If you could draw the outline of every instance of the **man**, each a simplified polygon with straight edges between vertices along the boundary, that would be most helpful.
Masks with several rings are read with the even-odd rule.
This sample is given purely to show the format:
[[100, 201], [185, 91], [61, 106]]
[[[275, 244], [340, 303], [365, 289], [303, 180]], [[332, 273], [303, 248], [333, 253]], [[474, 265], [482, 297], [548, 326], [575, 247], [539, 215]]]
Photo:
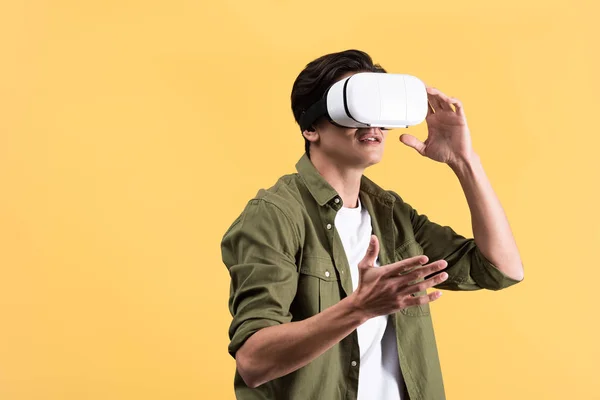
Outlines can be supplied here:
[[[472, 146], [462, 103], [428, 86], [429, 111], [427, 117], [428, 137], [425, 143], [406, 133], [400, 136], [401, 142], [428, 158], [446, 164], [456, 173], [470, 207], [474, 238], [468, 239], [420, 214], [393, 191], [384, 190], [363, 175], [365, 169], [381, 161], [388, 132], [377, 128], [341, 128], [322, 118], [303, 132], [306, 152], [296, 165], [298, 173], [282, 176], [272, 188], [259, 190], [224, 235], [221, 254], [231, 276], [230, 309], [232, 316], [229, 351], [236, 360], [235, 391], [238, 399], [386, 399], [436, 400], [445, 399], [442, 377], [428, 303], [442, 295], [438, 290], [427, 295], [427, 288], [454, 290], [503, 289], [524, 279], [522, 262], [507, 220]], [[294, 82], [291, 98], [293, 115], [298, 123], [303, 112], [320, 98], [329, 86], [347, 76], [360, 72], [387, 72], [364, 52], [349, 50], [323, 56], [308, 64]]]

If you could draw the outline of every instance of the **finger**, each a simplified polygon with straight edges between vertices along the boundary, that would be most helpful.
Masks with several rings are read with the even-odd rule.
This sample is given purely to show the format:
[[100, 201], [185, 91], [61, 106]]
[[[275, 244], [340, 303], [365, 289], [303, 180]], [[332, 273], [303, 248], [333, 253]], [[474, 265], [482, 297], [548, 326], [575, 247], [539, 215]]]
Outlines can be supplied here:
[[440, 102], [438, 98], [437, 98], [433, 95], [428, 93], [428, 101], [429, 103], [432, 107], [435, 113], [441, 110], [442, 110]]
[[457, 115], [464, 117], [465, 116], [464, 109], [464, 108], [461, 101], [455, 98], [450, 98], [451, 104], [455, 107]]
[[423, 291], [427, 289], [443, 282], [448, 278], [448, 274], [445, 272], [436, 275], [431, 278], [415, 284], [403, 287], [397, 293], [404, 294], [409, 294], [418, 292]]
[[436, 88], [428, 88], [428, 97], [432, 103], [436, 111], [440, 110], [451, 111], [455, 111], [451, 107], [449, 97], [444, 94]]
[[450, 111], [454, 112], [454, 111], [451, 106], [451, 103], [448, 97], [442, 94], [437, 94], [433, 96], [438, 99], [439, 106], [442, 110], [446, 111]]
[[397, 276], [401, 285], [407, 286], [412, 284], [421, 278], [426, 277], [433, 274], [443, 270], [447, 267], [448, 263], [444, 260], [439, 260], [434, 262], [412, 270], [406, 273]]
[[430, 103], [434, 110], [434, 112], [436, 112], [443, 109], [441, 104], [440, 99], [436, 94], [440, 92], [438, 90], [432, 87], [428, 87], [427, 90], [427, 95], [429, 103]]
[[424, 152], [426, 145], [414, 136], [407, 134], [402, 134], [399, 138], [402, 143], [414, 149], [420, 154], [422, 155]]
[[428, 101], [428, 105], [427, 116], [425, 117], [428, 117], [434, 114], [435, 112], [429, 100]]
[[398, 275], [409, 271], [416, 267], [420, 267], [424, 264], [428, 262], [429, 258], [425, 255], [420, 255], [414, 257], [408, 258], [400, 261], [380, 267], [382, 272], [382, 276], [398, 276]]
[[442, 296], [442, 292], [440, 291], [436, 291], [426, 295], [420, 296], [409, 296], [405, 302], [406, 307], [425, 304], [433, 301], [438, 299]]
[[364, 268], [373, 267], [379, 253], [379, 244], [378, 239], [376, 235], [371, 235], [369, 245], [365, 255], [361, 261], [359, 262], [358, 267]]

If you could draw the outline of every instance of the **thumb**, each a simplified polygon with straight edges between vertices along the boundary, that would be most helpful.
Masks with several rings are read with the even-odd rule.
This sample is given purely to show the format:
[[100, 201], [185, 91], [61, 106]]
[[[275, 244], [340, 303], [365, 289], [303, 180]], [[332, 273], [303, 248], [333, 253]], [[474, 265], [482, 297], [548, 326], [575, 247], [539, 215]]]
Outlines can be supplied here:
[[379, 244], [377, 236], [371, 234], [369, 245], [365, 255], [359, 264], [358, 263], [359, 268], [369, 268], [374, 266], [376, 260], [379, 253]]
[[399, 139], [404, 144], [415, 149], [416, 151], [422, 155], [426, 145], [414, 136], [407, 134], [402, 134]]

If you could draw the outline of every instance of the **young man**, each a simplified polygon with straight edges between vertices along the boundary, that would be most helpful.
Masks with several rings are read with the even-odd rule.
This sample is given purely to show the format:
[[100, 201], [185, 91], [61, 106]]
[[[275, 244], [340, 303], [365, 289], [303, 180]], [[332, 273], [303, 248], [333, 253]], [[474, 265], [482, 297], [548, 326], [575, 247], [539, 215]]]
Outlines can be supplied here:
[[[442, 295], [438, 290], [427, 295], [427, 288], [454, 290], [504, 289], [523, 280], [523, 269], [519, 253], [503, 210], [471, 145], [470, 134], [461, 102], [435, 89], [427, 87], [431, 107], [427, 116], [428, 137], [425, 143], [410, 135], [400, 135], [400, 141], [426, 157], [446, 164], [456, 173], [470, 207], [474, 238], [468, 239], [420, 214], [393, 191], [384, 190], [363, 175], [365, 169], [381, 161], [388, 132], [377, 128], [341, 128], [322, 118], [302, 133], [306, 144], [306, 152], [296, 165], [298, 173], [282, 176], [272, 188], [260, 190], [226, 232], [221, 245], [223, 260], [231, 275], [230, 308], [233, 318], [229, 331], [230, 339], [229, 352], [236, 359], [235, 392], [238, 399], [379, 399], [441, 400], [445, 398], [442, 377], [428, 303]], [[293, 115], [298, 123], [303, 112], [320, 98], [329, 86], [345, 77], [358, 72], [387, 72], [364, 52], [349, 50], [323, 56], [308, 64], [294, 82], [291, 98]]]

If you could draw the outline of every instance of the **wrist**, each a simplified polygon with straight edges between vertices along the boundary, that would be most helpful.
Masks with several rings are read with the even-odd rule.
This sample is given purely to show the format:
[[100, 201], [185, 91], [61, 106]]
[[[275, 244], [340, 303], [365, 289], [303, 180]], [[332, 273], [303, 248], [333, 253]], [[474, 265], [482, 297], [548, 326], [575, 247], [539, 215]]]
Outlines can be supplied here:
[[447, 163], [448, 165], [455, 173], [459, 178], [464, 176], [470, 173], [475, 169], [477, 164], [480, 163], [480, 158], [475, 152], [471, 152], [471, 154], [467, 157], [462, 157], [455, 161]]
[[343, 299], [340, 303], [343, 303], [346, 313], [350, 320], [357, 325], [361, 325], [369, 319], [368, 313], [366, 311], [361, 305], [357, 298], [356, 290], [347, 297]]

